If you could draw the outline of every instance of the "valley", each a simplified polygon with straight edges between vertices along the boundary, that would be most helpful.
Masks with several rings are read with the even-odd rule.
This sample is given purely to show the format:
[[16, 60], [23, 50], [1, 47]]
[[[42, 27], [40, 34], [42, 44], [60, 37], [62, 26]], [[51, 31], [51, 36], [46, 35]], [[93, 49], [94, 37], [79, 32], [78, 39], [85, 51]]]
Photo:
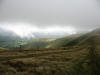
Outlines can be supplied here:
[[100, 0], [0, 0], [0, 75], [100, 75]]
[[84, 34], [83, 36], [77, 37], [82, 39], [82, 41], [77, 40], [77, 38], [73, 40], [73, 41], [77, 41], [77, 44], [76, 44], [72, 46], [68, 46], [71, 44], [66, 45], [66, 47], [52, 48], [44, 48], [38, 49], [20, 50], [12, 50], [0, 51], [0, 74], [3, 75], [36, 75], [99, 75], [100, 73], [99, 68], [100, 70], [100, 43], [99, 39], [100, 37], [99, 32], [95, 31], [84, 35], [87, 36], [83, 38]]

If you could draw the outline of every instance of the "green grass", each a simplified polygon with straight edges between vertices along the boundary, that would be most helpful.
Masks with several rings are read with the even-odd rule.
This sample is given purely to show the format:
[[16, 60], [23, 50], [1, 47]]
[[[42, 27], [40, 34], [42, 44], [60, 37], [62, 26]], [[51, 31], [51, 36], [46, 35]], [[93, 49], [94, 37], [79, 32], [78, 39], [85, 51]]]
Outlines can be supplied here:
[[9, 49], [3, 48], [0, 47], [0, 51], [4, 51]]
[[65, 47], [66, 45], [67, 44], [71, 42], [73, 40], [74, 40], [80, 36], [80, 34], [75, 34], [77, 35], [72, 35], [62, 38], [60, 38], [56, 40], [49, 43], [46, 47], [47, 48], [56, 48]]
[[[97, 34], [100, 34], [100, 33], [94, 34], [93, 35], [91, 31], [91, 33], [89, 33], [79, 37], [72, 40], [72, 38], [69, 44], [65, 44], [66, 48], [65, 49], [61, 48], [48, 48], [40, 49], [18, 50], [11, 50], [1, 51], [0, 54], [0, 74], [3, 75], [100, 75], [100, 42], [100, 36]], [[66, 38], [64, 39], [63, 39], [58, 43], [65, 43], [67, 41]], [[56, 41], [58, 42], [59, 41], [55, 40]], [[63, 41], [65, 42], [62, 42]]]

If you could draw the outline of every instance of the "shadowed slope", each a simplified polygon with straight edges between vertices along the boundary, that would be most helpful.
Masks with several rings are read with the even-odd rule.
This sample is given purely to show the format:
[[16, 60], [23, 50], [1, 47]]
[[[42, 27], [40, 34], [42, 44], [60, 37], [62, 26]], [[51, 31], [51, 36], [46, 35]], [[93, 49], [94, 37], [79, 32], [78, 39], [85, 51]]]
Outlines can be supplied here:
[[1, 75], [34, 75], [100, 75], [100, 42], [100, 33], [98, 32], [93, 31], [93, 32], [86, 34], [82, 36], [81, 36], [75, 40], [75, 39], [72, 41], [70, 42], [77, 41], [77, 44], [73, 43], [75, 44], [73, 46], [69, 45], [68, 47], [68, 44], [66, 49], [57, 48], [53, 49], [49, 49], [29, 50], [25, 50], [7, 51], [1, 51], [0, 54], [0, 71]]

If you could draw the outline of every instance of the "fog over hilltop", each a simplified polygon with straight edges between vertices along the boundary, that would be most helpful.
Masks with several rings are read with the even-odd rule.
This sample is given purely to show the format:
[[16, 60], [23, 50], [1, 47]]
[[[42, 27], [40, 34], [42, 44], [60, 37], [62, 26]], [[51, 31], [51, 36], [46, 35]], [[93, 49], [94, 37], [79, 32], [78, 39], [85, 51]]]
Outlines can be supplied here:
[[16, 34], [22, 37], [30, 36], [34, 37], [38, 34], [44, 35], [49, 36], [47, 35], [65, 36], [71, 34], [75, 34], [79, 32], [83, 32], [90, 31], [93, 29], [100, 27], [100, 1], [98, 0], [0, 0], [0, 28], [1, 28], [5, 30], [11, 31]]

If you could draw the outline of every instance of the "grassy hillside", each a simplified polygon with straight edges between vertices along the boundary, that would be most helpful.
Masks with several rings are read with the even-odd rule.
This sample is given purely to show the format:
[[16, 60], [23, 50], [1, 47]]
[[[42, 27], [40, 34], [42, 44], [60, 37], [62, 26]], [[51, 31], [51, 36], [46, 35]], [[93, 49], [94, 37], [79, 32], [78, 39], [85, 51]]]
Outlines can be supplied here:
[[79, 46], [84, 44], [85, 42], [85, 45], [88, 41], [88, 39], [93, 39], [93, 37], [96, 37], [100, 35], [100, 29], [97, 29], [93, 31], [80, 36], [80, 37], [74, 39], [67, 43], [65, 46]]
[[8, 49], [0, 47], [0, 51], [3, 51], [8, 50]]
[[79, 37], [80, 36], [82, 35], [80, 34], [74, 34], [76, 35], [71, 35], [66, 37], [57, 39], [49, 43], [46, 47], [47, 48], [57, 48], [66, 46], [66, 44], [67, 44], [71, 41]]
[[54, 49], [50, 48], [46, 49], [32, 50], [22, 50], [6, 51], [6, 52], [4, 51], [0, 52], [0, 74], [3, 75], [100, 75], [100, 42], [100, 33], [96, 33], [92, 32], [85, 35], [81, 36], [76, 39], [72, 40], [78, 42], [75, 46], [75, 42], [73, 46], [71, 46], [72, 44], [69, 46], [67, 44], [66, 49], [56, 48]]
[[0, 35], [0, 47], [7, 48], [11, 49], [14, 48], [20, 47], [20, 45], [23, 45], [27, 43], [31, 40], [33, 39], [31, 39], [29, 40], [25, 38], [21, 38], [17, 36], [10, 36]]
[[34, 49], [47, 48], [58, 48], [66, 46], [66, 44], [67, 44], [71, 41], [75, 39], [81, 35], [82, 34], [77, 34], [75, 35], [71, 35], [63, 38], [53, 39], [49, 39], [51, 38], [47, 39], [47, 38], [34, 40], [27, 44], [22, 46], [22, 48], [27, 50], [28, 49]]
[[[1, 51], [0, 54], [0, 74], [3, 75], [100, 75], [100, 42], [100, 30], [91, 32], [76, 38], [76, 39], [70, 41], [72, 42], [67, 44], [66, 43], [65, 49], [61, 48], [51, 48], [41, 49], [33, 50], [35, 49], [23, 50], [14, 50], [8, 51], [10, 50], [5, 51]], [[73, 43], [74, 41], [74, 44], [71, 43]]]
[[32, 49], [36, 49], [45, 48], [49, 43], [50, 42], [56, 39], [51, 39], [47, 38], [49, 39], [45, 38], [40, 38], [42, 39], [33, 40], [25, 45], [24, 45], [21, 47], [25, 50]]

